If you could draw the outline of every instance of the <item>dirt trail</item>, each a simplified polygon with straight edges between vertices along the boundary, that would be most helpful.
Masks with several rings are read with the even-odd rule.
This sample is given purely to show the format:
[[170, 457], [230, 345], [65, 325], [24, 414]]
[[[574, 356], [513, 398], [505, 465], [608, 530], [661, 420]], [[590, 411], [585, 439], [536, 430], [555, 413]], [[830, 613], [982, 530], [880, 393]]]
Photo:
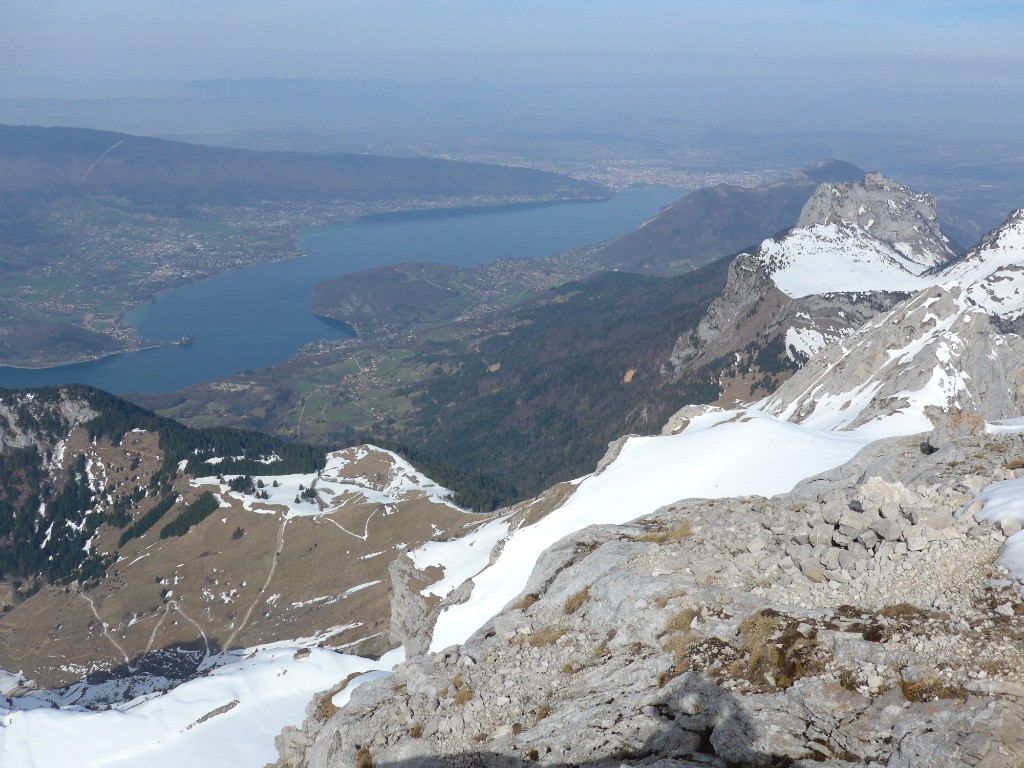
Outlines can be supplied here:
[[129, 671], [133, 672], [135, 671], [130, 662], [130, 658], [124, 649], [109, 632], [109, 625], [102, 619], [98, 613], [92, 598], [83, 592], [78, 593], [88, 602], [94, 616], [101, 626], [104, 635], [114, 646], [122, 656]]
[[263, 596], [266, 592], [273, 578], [278, 560], [280, 555], [283, 550], [285, 529], [288, 521], [288, 517], [284, 515], [279, 529], [277, 539], [277, 546], [273, 556], [270, 569], [266, 579], [255, 598], [243, 617], [240, 623], [228, 637], [223, 646], [224, 650], [230, 649], [234, 640], [237, 635], [247, 624], [252, 612]]

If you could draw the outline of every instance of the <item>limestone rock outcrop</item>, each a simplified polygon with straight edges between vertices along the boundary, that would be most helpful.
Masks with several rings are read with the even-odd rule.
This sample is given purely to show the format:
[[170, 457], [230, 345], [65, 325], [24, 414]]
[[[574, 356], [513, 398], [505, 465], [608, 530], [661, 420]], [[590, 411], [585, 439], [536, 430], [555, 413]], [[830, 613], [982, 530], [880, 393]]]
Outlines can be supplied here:
[[[931, 288], [904, 302], [888, 313], [877, 317], [845, 339], [825, 349], [770, 397], [764, 409], [778, 417], [797, 422], [845, 429], [862, 426], [879, 417], [929, 407], [944, 413], [970, 412], [991, 421], [1024, 413], [1024, 340], [1019, 335], [998, 333], [988, 314], [967, 302], [957, 286]], [[916, 427], [922, 432], [933, 426], [925, 422]]]
[[378, 766], [653, 765], [1024, 766], [1024, 598], [995, 562], [1006, 537], [998, 526], [974, 520], [978, 489], [1022, 474], [1006, 467], [1006, 458], [1024, 454], [1021, 435], [947, 435], [940, 449], [924, 453], [916, 436], [876, 442], [845, 467], [812, 479], [781, 496], [679, 501], [628, 525], [587, 527], [546, 551], [522, 595], [460, 646], [413, 658], [383, 678], [357, 687], [348, 705], [328, 719], [315, 701], [301, 730], [286, 730], [278, 739], [281, 767], [334, 768], [371, 764]]
[[916, 192], [879, 173], [871, 172], [860, 181], [835, 184], [827, 183], [820, 185], [802, 209], [797, 227], [809, 227], [815, 224], [829, 224], [837, 222], [862, 228], [878, 239], [893, 246], [907, 258], [927, 268], [941, 266], [956, 258], [948, 239], [940, 230], [934, 196]]

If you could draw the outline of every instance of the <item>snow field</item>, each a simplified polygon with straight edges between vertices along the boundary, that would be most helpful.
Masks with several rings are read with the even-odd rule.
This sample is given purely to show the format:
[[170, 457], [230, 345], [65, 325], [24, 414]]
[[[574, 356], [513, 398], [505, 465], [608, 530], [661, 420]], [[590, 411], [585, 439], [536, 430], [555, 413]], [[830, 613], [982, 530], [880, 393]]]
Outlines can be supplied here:
[[[139, 768], [222, 768], [226, 766], [262, 766], [277, 759], [273, 738], [286, 725], [300, 725], [311, 697], [354, 673], [389, 667], [400, 660], [394, 652], [378, 661], [312, 648], [306, 658], [296, 658], [296, 648], [276, 646], [231, 654], [235, 661], [162, 694], [143, 697], [101, 712], [49, 709], [9, 712], [0, 716], [0, 764], [5, 768]], [[346, 702], [351, 686], [337, 696]]]

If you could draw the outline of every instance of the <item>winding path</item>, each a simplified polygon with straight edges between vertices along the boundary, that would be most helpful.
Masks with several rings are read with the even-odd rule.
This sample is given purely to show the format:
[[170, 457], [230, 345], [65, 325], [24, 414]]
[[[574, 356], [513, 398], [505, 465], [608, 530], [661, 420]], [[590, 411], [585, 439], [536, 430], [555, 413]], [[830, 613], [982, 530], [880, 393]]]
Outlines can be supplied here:
[[224, 644], [224, 650], [230, 649], [234, 640], [237, 635], [247, 624], [252, 612], [267, 590], [273, 578], [278, 560], [280, 555], [283, 550], [285, 529], [288, 521], [287, 514], [282, 519], [277, 538], [277, 546], [273, 556], [271, 566], [267, 578], [243, 617], [238, 627], [234, 629], [227, 639]]
[[102, 619], [98, 613], [93, 600], [90, 596], [83, 592], [78, 592], [89, 604], [93, 614], [101, 626], [104, 635], [118, 651], [122, 656], [129, 671], [134, 673], [135, 669], [132, 666], [128, 655], [124, 649], [114, 638], [109, 630], [109, 625]]

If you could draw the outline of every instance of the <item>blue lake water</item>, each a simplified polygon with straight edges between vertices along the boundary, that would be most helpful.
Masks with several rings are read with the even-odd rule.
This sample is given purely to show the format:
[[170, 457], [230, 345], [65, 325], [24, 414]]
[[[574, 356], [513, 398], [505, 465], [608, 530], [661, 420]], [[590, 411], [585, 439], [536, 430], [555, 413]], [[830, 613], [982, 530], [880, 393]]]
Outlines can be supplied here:
[[194, 345], [172, 346], [119, 355], [91, 362], [38, 370], [26, 370], [0, 366], [0, 387], [21, 387], [78, 382], [115, 392], [168, 392], [205, 381], [282, 361], [311, 340], [348, 338], [352, 333], [326, 323], [310, 313], [313, 288], [327, 278], [374, 267], [415, 261], [466, 266], [482, 264], [501, 258], [538, 258], [629, 232], [683, 193], [663, 186], [626, 190], [605, 201], [511, 206], [389, 214], [365, 217], [341, 226], [305, 230], [299, 244], [304, 257], [235, 271], [161, 295], [154, 303], [136, 309], [128, 319], [142, 338], [161, 340], [195, 337]]

